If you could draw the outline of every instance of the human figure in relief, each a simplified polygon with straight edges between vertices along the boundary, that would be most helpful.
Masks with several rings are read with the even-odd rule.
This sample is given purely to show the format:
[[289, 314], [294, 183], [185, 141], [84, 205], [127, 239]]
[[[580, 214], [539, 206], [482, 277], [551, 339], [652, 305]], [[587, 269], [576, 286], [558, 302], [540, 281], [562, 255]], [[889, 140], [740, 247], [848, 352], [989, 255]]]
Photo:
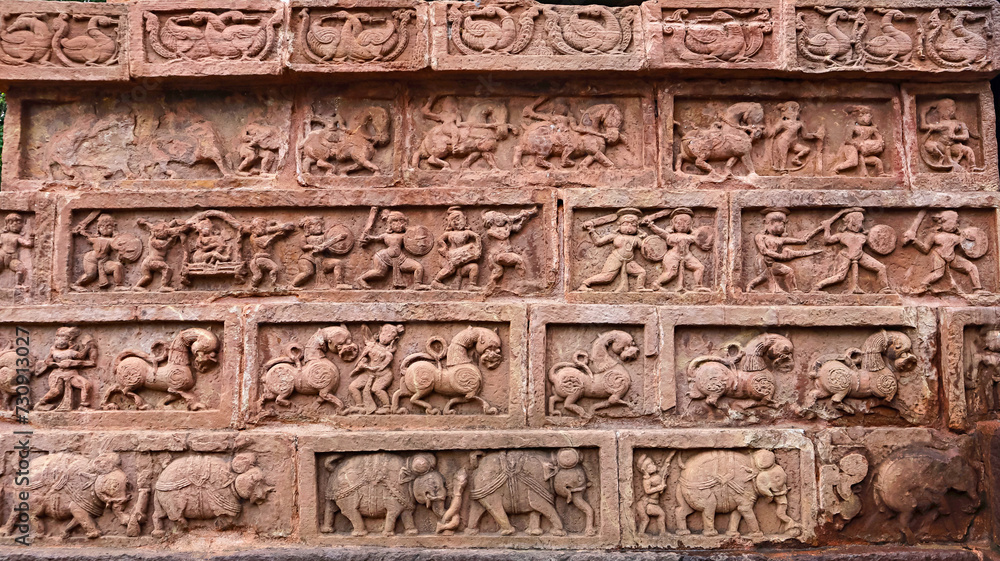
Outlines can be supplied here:
[[880, 157], [885, 147], [884, 138], [873, 121], [873, 112], [869, 106], [850, 106], [844, 110], [849, 116], [853, 116], [855, 122], [847, 127], [847, 137], [837, 155], [837, 162], [832, 170], [836, 174], [857, 168], [861, 177], [869, 177], [868, 166], [874, 166], [877, 176], [885, 175], [883, 162]]
[[[617, 291], [622, 292], [628, 291], [628, 277], [634, 276], [638, 291], [650, 291], [645, 286], [646, 272], [642, 266], [635, 262], [635, 253], [646, 234], [639, 230], [640, 210], [624, 208], [615, 215], [584, 222], [583, 227], [589, 234], [595, 246], [613, 245], [613, 249], [607, 258], [601, 272], [584, 280], [579, 290], [584, 291], [592, 291], [592, 285], [604, 285], [620, 279]], [[602, 236], [596, 232], [596, 226], [615, 221], [619, 222], [617, 231]]]
[[272, 285], [276, 285], [278, 273], [283, 270], [281, 264], [273, 258], [271, 251], [271, 246], [278, 238], [287, 235], [295, 229], [295, 225], [291, 223], [281, 224], [275, 221], [268, 221], [263, 218], [257, 217], [252, 220], [249, 225], [242, 228], [242, 233], [249, 236], [249, 240], [253, 255], [249, 262], [251, 273], [251, 285], [256, 288], [261, 284], [266, 273]]
[[[771, 157], [773, 170], [782, 173], [786, 173], [803, 169], [806, 164], [805, 160], [812, 151], [812, 147], [805, 141], [816, 141], [819, 147], [817, 151], [821, 152], [822, 142], [826, 133], [822, 126], [812, 133], [806, 131], [805, 124], [801, 119], [801, 109], [799, 103], [795, 101], [788, 101], [777, 105], [781, 114], [779, 122], [767, 134], [773, 138]], [[815, 155], [818, 169], [816, 175], [822, 175], [822, 153]], [[789, 153], [794, 153], [789, 164]]]
[[372, 260], [372, 267], [358, 278], [358, 285], [365, 289], [371, 288], [369, 281], [383, 278], [392, 272], [394, 286], [405, 286], [402, 276], [405, 272], [413, 275], [413, 288], [420, 290], [429, 288], [423, 281], [424, 268], [421, 264], [407, 255], [404, 246], [404, 241], [409, 222], [407, 217], [400, 211], [391, 211], [386, 214], [387, 230], [384, 234], [373, 235], [366, 231], [362, 236], [360, 242], [364, 245], [373, 241], [379, 241], [386, 245], [384, 249], [377, 251]]
[[344, 414], [387, 414], [391, 412], [391, 400], [387, 390], [394, 378], [391, 366], [399, 337], [404, 331], [404, 327], [400, 325], [385, 324], [380, 329], [377, 337], [373, 337], [367, 326], [363, 327], [365, 346], [361, 352], [355, 367], [349, 377], [359, 376], [349, 385], [350, 392], [354, 401], [354, 405], [344, 410]]
[[[869, 241], [870, 233], [863, 230], [864, 214], [862, 208], [850, 208], [841, 211], [828, 220], [823, 222], [824, 242], [829, 245], [840, 245], [835, 261], [835, 270], [830, 276], [818, 281], [812, 291], [817, 292], [827, 287], [842, 282], [850, 276], [847, 293], [864, 294], [858, 283], [857, 272], [859, 267], [876, 273], [877, 281], [880, 287], [880, 292], [886, 293], [891, 292], [886, 266], [864, 250]], [[831, 232], [833, 224], [843, 216], [844, 229], [836, 233]]]
[[764, 232], [757, 233], [753, 238], [758, 254], [755, 260], [755, 264], [760, 273], [747, 284], [746, 292], [752, 292], [755, 287], [767, 281], [770, 293], [787, 292], [782, 283], [786, 285], [787, 291], [798, 292], [795, 276], [795, 270], [786, 263], [795, 259], [820, 253], [821, 249], [793, 249], [785, 246], [792, 245], [802, 245], [822, 230], [822, 226], [805, 236], [793, 237], [786, 234], [788, 208], [767, 208], [762, 211], [764, 215]]
[[525, 257], [513, 249], [510, 240], [512, 234], [520, 232], [527, 220], [537, 214], [537, 208], [532, 208], [513, 215], [509, 215], [498, 211], [487, 211], [482, 214], [483, 225], [489, 238], [495, 240], [488, 249], [486, 262], [490, 270], [490, 278], [486, 287], [487, 292], [494, 290], [499, 284], [507, 267], [513, 267], [519, 275], [525, 278], [528, 274]]
[[41, 410], [52, 410], [55, 401], [60, 400], [57, 411], [67, 411], [72, 409], [73, 388], [80, 390], [80, 408], [90, 408], [91, 386], [90, 381], [81, 374], [82, 370], [95, 367], [97, 358], [97, 348], [91, 337], [81, 338], [81, 330], [76, 327], [61, 327], [56, 332], [55, 339], [48, 355], [37, 367], [36, 376], [43, 374], [51, 369], [48, 380], [49, 390], [38, 402], [34, 408]]
[[[89, 222], [85, 221], [73, 230], [75, 234], [85, 237], [93, 248], [83, 256], [83, 273], [72, 286], [73, 290], [81, 291], [96, 280], [99, 288], [111, 286], [116, 290], [123, 290], [124, 272], [124, 267], [120, 260], [116, 258], [118, 252], [113, 248], [113, 243], [116, 232], [116, 225], [112, 217], [106, 214], [100, 214], [96, 220], [96, 231], [92, 233], [88, 230]], [[110, 281], [108, 275], [111, 275]]]
[[693, 211], [687, 208], [679, 208], [671, 211], [668, 215], [671, 220], [670, 228], [661, 228], [654, 223], [656, 215], [644, 217], [639, 224], [648, 227], [652, 232], [664, 240], [668, 248], [662, 259], [663, 272], [655, 281], [656, 286], [662, 290], [666, 290], [666, 285], [676, 278], [678, 291], [684, 290], [683, 277], [683, 270], [688, 270], [692, 272], [694, 290], [700, 292], [710, 292], [710, 288], [704, 286], [703, 279], [705, 267], [691, 252], [691, 245], [700, 246], [698, 236], [692, 231]]
[[148, 251], [140, 266], [142, 276], [133, 287], [134, 290], [145, 291], [147, 286], [153, 281], [155, 273], [159, 272], [161, 276], [161, 283], [160, 290], [164, 292], [171, 292], [175, 289], [171, 286], [174, 270], [167, 261], [168, 251], [190, 227], [176, 219], [169, 221], [163, 221], [152, 223], [144, 218], [139, 218], [135, 224], [149, 230]]
[[20, 259], [20, 248], [34, 248], [34, 238], [32, 234], [23, 235], [24, 219], [20, 214], [10, 213], [5, 218], [3, 229], [0, 233], [0, 275], [6, 269], [14, 273], [16, 287], [26, 287], [27, 267]]
[[445, 232], [437, 239], [435, 249], [446, 259], [446, 263], [431, 282], [431, 286], [436, 289], [449, 289], [443, 281], [457, 275], [460, 289], [463, 279], [467, 277], [470, 290], [478, 290], [479, 267], [478, 263], [482, 250], [482, 241], [480, 235], [468, 228], [468, 221], [460, 207], [450, 207], [447, 212]]
[[947, 275], [951, 284], [957, 288], [957, 285], [952, 275], [952, 270], [967, 274], [975, 291], [984, 292], [980, 279], [978, 267], [973, 263], [959, 254], [958, 250], [963, 249], [964, 237], [958, 226], [959, 216], [957, 212], [946, 209], [931, 216], [935, 226], [921, 238], [916, 236], [916, 227], [904, 234], [904, 245], [913, 244], [920, 252], [931, 256], [930, 272], [924, 277], [915, 292], [919, 294], [929, 292], [931, 285]]
[[638, 459], [638, 468], [642, 475], [642, 492], [636, 502], [636, 513], [638, 520], [638, 535], [644, 535], [651, 521], [656, 529], [656, 533], [661, 536], [666, 534], [666, 513], [660, 504], [661, 496], [667, 487], [667, 471], [674, 453], [672, 451], [659, 467], [652, 458], [644, 454]]

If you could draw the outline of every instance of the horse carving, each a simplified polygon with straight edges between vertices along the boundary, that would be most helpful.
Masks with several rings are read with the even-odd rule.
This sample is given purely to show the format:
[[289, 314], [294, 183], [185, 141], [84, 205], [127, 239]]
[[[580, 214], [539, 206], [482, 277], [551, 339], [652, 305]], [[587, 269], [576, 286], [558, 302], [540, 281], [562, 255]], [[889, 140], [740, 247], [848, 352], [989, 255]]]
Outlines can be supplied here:
[[813, 380], [813, 389], [809, 391], [801, 409], [806, 417], [815, 416], [814, 407], [818, 400], [830, 398], [832, 406], [847, 414], [855, 414], [855, 408], [843, 401], [847, 398], [863, 399], [875, 397], [888, 404], [894, 399], [898, 389], [898, 377], [900, 373], [912, 371], [917, 365], [917, 359], [912, 353], [912, 341], [903, 332], [883, 330], [869, 336], [861, 349], [851, 348], [841, 356], [823, 356], [816, 360], [810, 370], [810, 376]]
[[217, 354], [220, 344], [217, 336], [209, 330], [201, 328], [190, 328], [179, 332], [168, 345], [161, 341], [153, 344], [152, 355], [140, 351], [128, 350], [116, 356], [113, 367], [114, 383], [105, 393], [101, 404], [103, 409], [118, 409], [117, 405], [109, 401], [117, 392], [132, 399], [139, 410], [147, 410], [150, 406], [135, 391], [143, 389], [164, 391], [169, 394], [162, 405], [167, 405], [179, 399], [185, 400], [189, 409], [193, 411], [206, 409], [192, 391], [196, 383], [196, 373], [203, 373], [218, 364]]
[[[572, 362], [559, 362], [549, 370], [548, 377], [553, 392], [548, 401], [550, 415], [563, 415], [556, 407], [561, 402], [563, 409], [585, 418], [592, 417], [598, 410], [617, 405], [624, 405], [633, 410], [635, 404], [623, 400], [632, 383], [632, 377], [624, 363], [639, 358], [640, 352], [631, 335], [623, 331], [612, 330], [599, 335], [592, 344], [590, 354], [584, 351], [577, 351]], [[603, 399], [587, 411], [575, 402], [584, 397]]]
[[470, 109], [468, 120], [462, 120], [456, 102], [451, 98], [447, 98], [441, 103], [444, 107], [439, 113], [433, 113], [430, 108], [437, 99], [433, 97], [424, 107], [422, 113], [428, 119], [441, 123], [428, 131], [413, 154], [411, 165], [414, 169], [418, 169], [422, 160], [439, 169], [451, 169], [451, 165], [445, 158], [466, 156], [460, 167], [465, 170], [482, 157], [491, 169], [500, 169], [494, 156], [500, 141], [506, 139], [509, 134], [518, 134], [518, 129], [508, 123], [508, 110], [504, 104], [490, 101], [477, 104]]
[[546, 98], [541, 98], [524, 110], [524, 116], [538, 121], [525, 128], [518, 145], [514, 150], [513, 159], [515, 167], [522, 167], [522, 156], [532, 156], [535, 165], [546, 170], [554, 166], [547, 159], [558, 155], [562, 168], [573, 166], [572, 157], [583, 157], [576, 165], [577, 169], [585, 169], [596, 161], [608, 168], [615, 168], [614, 164], [605, 153], [607, 147], [623, 142], [625, 138], [621, 131], [624, 121], [621, 109], [613, 104], [598, 104], [583, 110], [579, 123], [568, 115], [569, 109], [565, 104], [553, 104], [559, 108], [548, 114], [535, 112], [537, 108]]
[[[750, 175], [757, 175], [751, 155], [753, 142], [761, 138], [764, 131], [764, 113], [761, 104], [753, 102], [740, 102], [729, 106], [713, 124], [703, 129], [696, 129], [686, 132], [681, 139], [679, 152], [676, 158], [675, 168], [678, 173], [684, 173], [685, 163], [692, 163], [699, 169], [717, 181], [722, 181], [733, 174], [733, 166], [739, 161], [744, 165]], [[719, 174], [708, 162], [726, 160], [723, 173]]]
[[735, 343], [728, 345], [729, 357], [711, 355], [697, 357], [690, 362], [687, 368], [689, 387], [688, 396], [693, 400], [705, 399], [705, 403], [713, 407], [719, 407], [718, 401], [723, 397], [739, 400], [750, 400], [759, 405], [767, 405], [773, 397], [775, 389], [774, 371], [788, 372], [792, 369], [794, 348], [789, 338], [776, 334], [766, 333], [751, 339], [744, 348]]
[[[331, 119], [315, 116], [306, 121], [305, 128], [308, 132], [299, 144], [300, 168], [303, 173], [311, 173], [313, 165], [329, 174], [347, 175], [352, 172], [364, 169], [377, 175], [382, 171], [373, 161], [377, 148], [388, 143], [390, 139], [390, 118], [387, 110], [381, 107], [372, 106], [362, 110], [356, 118], [355, 126], [349, 128], [344, 120], [338, 115]], [[322, 123], [322, 129], [311, 130], [313, 123]], [[337, 168], [337, 162], [350, 162], [347, 166]]]
[[[478, 395], [483, 387], [483, 376], [479, 366], [492, 370], [498, 368], [503, 359], [501, 352], [501, 339], [495, 331], [481, 327], [468, 327], [453, 337], [446, 349], [444, 338], [433, 336], [426, 342], [427, 353], [414, 353], [404, 358], [400, 364], [400, 387], [392, 397], [391, 410], [401, 414], [410, 413], [407, 409], [398, 407], [401, 397], [409, 397], [410, 403], [424, 408], [427, 414], [454, 414], [453, 406], [475, 400], [481, 405], [485, 414], [496, 414], [498, 410]], [[437, 408], [423, 399], [432, 394], [450, 397], [442, 410]]]

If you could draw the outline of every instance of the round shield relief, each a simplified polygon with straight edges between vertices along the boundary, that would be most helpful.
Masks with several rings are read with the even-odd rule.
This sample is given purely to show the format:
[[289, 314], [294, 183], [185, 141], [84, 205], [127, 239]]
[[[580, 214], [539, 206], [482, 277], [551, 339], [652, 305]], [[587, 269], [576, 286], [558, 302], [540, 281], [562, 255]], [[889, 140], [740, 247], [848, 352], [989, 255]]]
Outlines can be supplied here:
[[989, 240], [985, 231], [975, 226], [966, 228], [961, 231], [962, 239], [961, 246], [963, 252], [969, 259], [976, 259], [985, 255], [989, 249]]
[[705, 225], [694, 230], [695, 242], [696, 246], [703, 251], [710, 251], [714, 245], [715, 239], [715, 229], [711, 226]]
[[355, 239], [352, 231], [342, 224], [336, 224], [327, 230], [325, 234], [325, 241], [330, 252], [339, 255], [344, 255], [351, 251], [355, 242]]
[[654, 236], [650, 235], [643, 239], [640, 246], [640, 251], [645, 258], [651, 261], [659, 261], [663, 258], [667, 251], [667, 245], [664, 239], [658, 236]]
[[408, 227], [404, 235], [403, 242], [404, 248], [410, 253], [417, 256], [423, 256], [429, 253], [433, 247], [434, 243], [434, 237], [427, 227], [420, 225], [416, 226]]
[[895, 230], [891, 227], [887, 225], [877, 225], [872, 227], [868, 235], [868, 246], [875, 252], [881, 255], [888, 255], [896, 248], [897, 240], [897, 236]]
[[111, 247], [118, 252], [121, 258], [126, 261], [132, 262], [138, 260], [142, 253], [143, 246], [141, 240], [133, 234], [123, 233], [114, 237], [111, 242]]

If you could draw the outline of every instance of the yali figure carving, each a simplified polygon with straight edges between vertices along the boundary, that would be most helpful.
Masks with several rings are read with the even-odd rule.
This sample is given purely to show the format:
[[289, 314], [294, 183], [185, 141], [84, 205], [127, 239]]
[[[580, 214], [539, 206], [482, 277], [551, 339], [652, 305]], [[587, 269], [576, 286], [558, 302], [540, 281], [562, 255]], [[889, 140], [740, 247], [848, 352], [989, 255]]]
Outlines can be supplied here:
[[719, 400], [725, 396], [735, 402], [746, 401], [755, 406], [768, 406], [773, 398], [776, 389], [775, 372], [789, 373], [794, 366], [794, 346], [788, 338], [778, 334], [766, 333], [755, 337], [743, 347], [736, 343], [727, 344], [728, 356], [707, 355], [694, 358], [686, 367], [689, 386], [689, 397], [693, 400], [705, 399], [706, 405], [720, 409]]
[[344, 404], [335, 394], [340, 384], [340, 370], [328, 357], [328, 353], [336, 354], [344, 363], [352, 363], [358, 357], [358, 347], [353, 341], [352, 335], [345, 325], [321, 328], [309, 339], [304, 348], [297, 343], [290, 344], [285, 355], [269, 360], [263, 367], [264, 372], [261, 376], [261, 394], [258, 406], [262, 409], [265, 403], [273, 400], [278, 406], [287, 407], [291, 405], [289, 398], [295, 393], [302, 395], [316, 395], [315, 405], [319, 406], [326, 401], [334, 406], [336, 414], [344, 409]]
[[[592, 344], [590, 353], [581, 350], [576, 352], [573, 362], [559, 362], [549, 369], [548, 379], [552, 391], [547, 403], [550, 415], [562, 415], [563, 411], [555, 407], [562, 402], [562, 409], [582, 418], [590, 418], [600, 409], [622, 405], [634, 410], [638, 404], [623, 399], [632, 386], [632, 376], [625, 364], [636, 360], [641, 354], [631, 335], [621, 330], [612, 330], [599, 335]], [[593, 398], [602, 399], [587, 410], [575, 403], [582, 398]]]

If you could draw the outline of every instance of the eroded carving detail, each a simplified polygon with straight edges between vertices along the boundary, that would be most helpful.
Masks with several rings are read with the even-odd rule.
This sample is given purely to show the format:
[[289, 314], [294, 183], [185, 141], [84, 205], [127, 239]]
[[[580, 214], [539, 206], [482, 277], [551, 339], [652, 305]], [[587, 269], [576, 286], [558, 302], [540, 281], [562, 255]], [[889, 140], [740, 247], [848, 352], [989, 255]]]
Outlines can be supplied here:
[[[969, 139], [979, 140], [979, 136], [963, 121], [957, 118], [955, 100], [944, 98], [926, 105], [919, 113], [918, 128], [923, 134], [920, 140], [920, 156], [924, 163], [933, 171], [946, 172], [983, 171], [985, 167], [977, 167], [976, 152], [968, 145]], [[964, 160], [965, 166], [961, 165]]]
[[764, 8], [757, 9], [728, 9], [718, 10], [707, 16], [688, 18], [689, 13], [688, 9], [678, 9], [662, 20], [662, 31], [669, 49], [676, 58], [682, 61], [698, 62], [741, 63], [749, 62], [759, 53], [765, 42], [765, 36], [773, 31], [773, 23], [769, 9]]
[[0, 63], [15, 66], [64, 67], [77, 68], [101, 66], [107, 67], [119, 64], [119, 46], [120, 18], [112, 16], [62, 13], [58, 14], [26, 13], [9, 14], [0, 14]]
[[[540, 169], [550, 169], [554, 166], [547, 158], [559, 155], [561, 168], [574, 167], [584, 171], [595, 161], [608, 168], [614, 168], [615, 164], [605, 155], [606, 147], [626, 141], [621, 129], [624, 123], [622, 111], [615, 104], [598, 104], [583, 110], [579, 122], [572, 114], [568, 103], [559, 99], [552, 101], [548, 112], [541, 111], [539, 107], [549, 99], [541, 96], [522, 111], [523, 119], [539, 121], [525, 126], [518, 145], [514, 151], [513, 159], [515, 168], [523, 167], [523, 156], [533, 157], [532, 162]], [[576, 162], [571, 159], [575, 156], [583, 158]]]
[[28, 265], [21, 260], [21, 248], [30, 249], [34, 247], [34, 234], [23, 232], [25, 221], [23, 215], [16, 213], [10, 213], [5, 216], [3, 228], [0, 232], [0, 275], [7, 271], [13, 273], [15, 280], [15, 287], [24, 289], [28, 287]]
[[965, 370], [965, 386], [974, 412], [989, 412], [1000, 411], [1000, 352], [1000, 328], [993, 326], [987, 326], [980, 329], [979, 347], [974, 350], [972, 357], [972, 367]]
[[343, 411], [347, 414], [387, 414], [392, 412], [390, 398], [387, 391], [394, 379], [392, 365], [399, 337], [404, 331], [404, 327], [400, 325], [385, 324], [378, 331], [378, 335], [374, 337], [366, 324], [362, 329], [364, 346], [360, 352], [357, 362], [349, 377], [359, 376], [349, 385], [354, 404]]
[[863, 453], [853, 452], [844, 456], [836, 463], [827, 463], [820, 466], [819, 478], [820, 484], [820, 502], [827, 518], [832, 521], [837, 519], [839, 529], [861, 513], [863, 504], [861, 498], [854, 487], [862, 482], [868, 474], [869, 468], [869, 461]]
[[[692, 164], [709, 177], [709, 181], [721, 181], [733, 175], [733, 167], [737, 162], [741, 162], [750, 176], [756, 176], [756, 170], [751, 154], [753, 143], [761, 138], [764, 132], [764, 110], [758, 102], [741, 102], [730, 105], [709, 128], [688, 130], [680, 140], [680, 150], [676, 157], [675, 164], [676, 173], [686, 174], [685, 164]], [[724, 169], [721, 173], [714, 169], [709, 161], [726, 160]]]
[[964, 273], [968, 276], [974, 291], [978, 293], [986, 292], [981, 285], [978, 267], [968, 259], [977, 259], [984, 256], [989, 250], [989, 238], [985, 231], [975, 226], [959, 229], [959, 214], [952, 210], [943, 210], [932, 215], [933, 227], [920, 238], [919, 231], [927, 212], [920, 211], [909, 229], [903, 235], [903, 245], [911, 244], [922, 253], [932, 256], [929, 271], [921, 280], [914, 292], [918, 294], [930, 292], [934, 283], [946, 277], [953, 292], [965, 293], [954, 277], [954, 272]]
[[814, 132], [808, 132], [805, 124], [801, 119], [801, 107], [795, 100], [777, 104], [780, 115], [779, 121], [772, 127], [766, 130], [766, 136], [772, 139], [770, 154], [772, 171], [784, 174], [801, 170], [812, 160], [815, 170], [815, 175], [823, 175], [823, 150], [826, 134], [825, 125], [820, 125]]
[[[313, 114], [306, 122], [304, 127], [305, 133], [298, 147], [301, 173], [313, 174], [313, 166], [327, 175], [346, 176], [354, 172], [365, 170], [377, 176], [384, 172], [372, 161], [378, 149], [391, 141], [389, 112], [385, 108], [377, 106], [370, 106], [360, 110], [352, 116], [353, 123], [349, 126], [344, 116], [338, 113], [331, 116]], [[314, 129], [314, 124], [319, 124], [322, 128]], [[344, 161], [348, 164], [340, 166]]]
[[871, 107], [862, 105], [856, 105], [845, 108], [845, 113], [855, 121], [848, 126], [848, 133], [844, 143], [837, 153], [836, 160], [832, 170], [835, 175], [851, 170], [856, 169], [861, 177], [869, 177], [868, 165], [875, 167], [875, 176], [885, 176], [885, 166], [881, 156], [885, 149], [884, 138], [873, 121], [873, 115]]

